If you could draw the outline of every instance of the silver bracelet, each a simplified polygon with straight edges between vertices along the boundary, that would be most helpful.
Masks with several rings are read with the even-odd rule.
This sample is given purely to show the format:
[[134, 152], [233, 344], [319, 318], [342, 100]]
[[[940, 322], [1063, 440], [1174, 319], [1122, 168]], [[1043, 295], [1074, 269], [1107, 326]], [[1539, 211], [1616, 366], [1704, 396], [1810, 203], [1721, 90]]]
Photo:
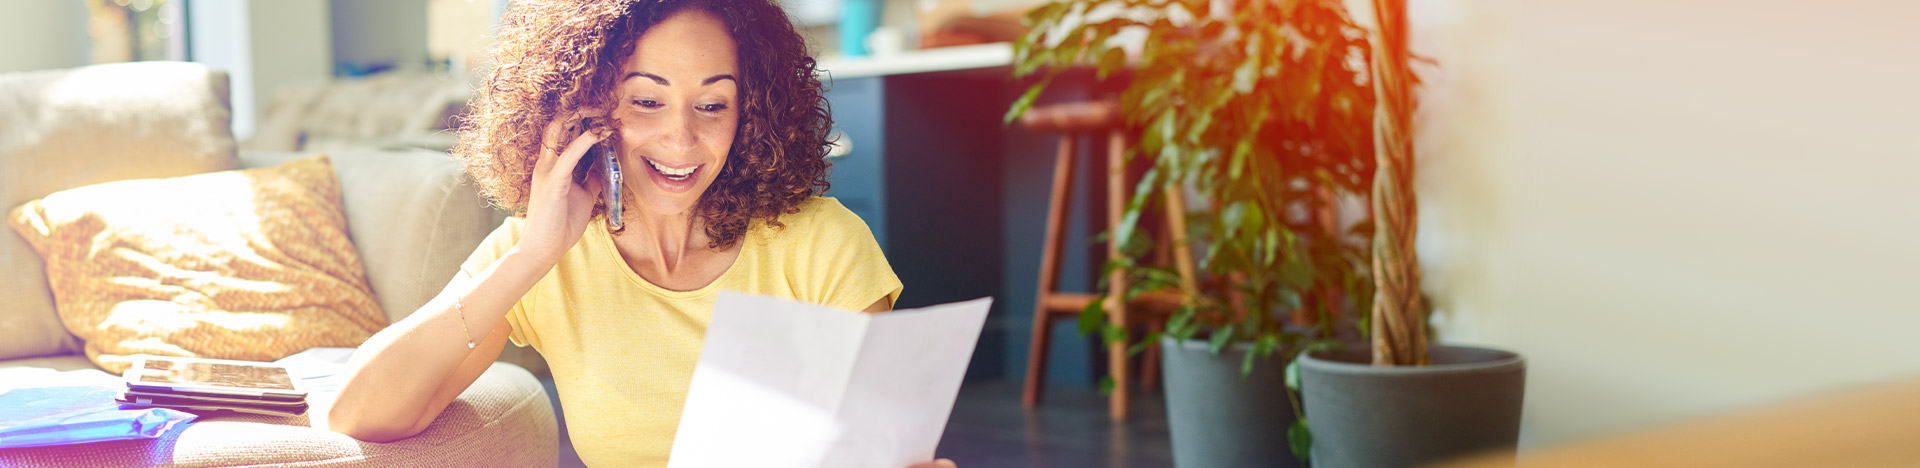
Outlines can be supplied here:
[[456, 296], [456, 312], [458, 313], [462, 328], [467, 338], [467, 346], [470, 350], [475, 348], [476, 344], [473, 339], [466, 319], [465, 319], [460, 296]]

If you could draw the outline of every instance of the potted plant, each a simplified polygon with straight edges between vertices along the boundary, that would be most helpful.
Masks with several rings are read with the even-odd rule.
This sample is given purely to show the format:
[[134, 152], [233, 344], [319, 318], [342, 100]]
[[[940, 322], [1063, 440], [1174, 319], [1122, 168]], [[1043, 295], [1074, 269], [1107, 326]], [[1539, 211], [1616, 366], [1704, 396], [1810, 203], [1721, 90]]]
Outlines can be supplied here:
[[1420, 466], [1460, 456], [1491, 451], [1511, 453], [1517, 443], [1524, 387], [1525, 361], [1512, 352], [1467, 346], [1429, 346], [1428, 309], [1421, 294], [1419, 265], [1414, 248], [1416, 213], [1412, 135], [1412, 74], [1408, 71], [1407, 26], [1405, 0], [1373, 0], [1377, 25], [1372, 32], [1373, 58], [1370, 64], [1378, 108], [1374, 113], [1377, 171], [1371, 193], [1375, 231], [1372, 243], [1374, 289], [1370, 325], [1371, 346], [1310, 351], [1297, 360], [1312, 440], [1312, 455], [1316, 465], [1327, 468]]
[[[1168, 288], [1180, 291], [1181, 304], [1159, 331], [1137, 338], [1106, 320], [1097, 300], [1081, 316], [1082, 331], [1099, 332], [1109, 342], [1132, 342], [1131, 352], [1159, 345], [1165, 356], [1164, 374], [1175, 463], [1183, 468], [1294, 465], [1307, 450], [1306, 426], [1298, 419], [1300, 403], [1284, 383], [1286, 363], [1301, 350], [1333, 341], [1340, 322], [1354, 322], [1372, 297], [1367, 258], [1368, 223], [1340, 223], [1336, 203], [1363, 196], [1372, 184], [1374, 92], [1365, 79], [1369, 53], [1365, 32], [1352, 21], [1340, 0], [1061, 0], [1034, 8], [1025, 18], [1030, 29], [1015, 45], [1015, 76], [1038, 80], [1008, 109], [1008, 122], [1025, 112], [1056, 75], [1072, 67], [1094, 65], [1098, 79], [1123, 79], [1120, 108], [1138, 139], [1130, 154], [1149, 160], [1119, 223], [1108, 230], [1107, 239], [1125, 245], [1126, 256], [1110, 260], [1107, 268], [1128, 268], [1131, 295]], [[1171, 265], [1147, 261], [1152, 242], [1139, 226], [1169, 206], [1168, 241], [1175, 251]], [[1184, 199], [1190, 192], [1201, 207], [1189, 213]], [[1201, 246], [1197, 262], [1190, 260], [1189, 243]]]

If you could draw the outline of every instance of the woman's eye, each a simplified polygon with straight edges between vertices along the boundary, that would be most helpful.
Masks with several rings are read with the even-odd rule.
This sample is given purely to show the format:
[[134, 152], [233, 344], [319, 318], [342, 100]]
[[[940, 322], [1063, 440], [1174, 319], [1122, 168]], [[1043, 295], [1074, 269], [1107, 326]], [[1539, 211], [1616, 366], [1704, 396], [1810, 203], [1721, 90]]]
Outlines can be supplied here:
[[653, 109], [661, 107], [663, 105], [657, 101], [651, 100], [639, 99], [637, 100], [632, 100], [633, 104], [646, 109]]
[[708, 104], [706, 105], [699, 106], [699, 110], [706, 112], [719, 112], [728, 108], [727, 104]]

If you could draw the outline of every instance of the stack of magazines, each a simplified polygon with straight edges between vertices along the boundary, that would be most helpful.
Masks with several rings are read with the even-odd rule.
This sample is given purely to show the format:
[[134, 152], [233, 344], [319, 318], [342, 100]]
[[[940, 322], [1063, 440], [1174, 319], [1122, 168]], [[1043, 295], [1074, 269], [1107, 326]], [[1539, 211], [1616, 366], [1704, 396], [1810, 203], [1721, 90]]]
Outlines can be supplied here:
[[138, 355], [133, 365], [124, 375], [127, 388], [115, 398], [123, 406], [167, 408], [194, 411], [223, 410], [281, 416], [303, 415], [308, 409], [307, 392], [301, 380], [293, 378], [286, 368], [273, 363]]

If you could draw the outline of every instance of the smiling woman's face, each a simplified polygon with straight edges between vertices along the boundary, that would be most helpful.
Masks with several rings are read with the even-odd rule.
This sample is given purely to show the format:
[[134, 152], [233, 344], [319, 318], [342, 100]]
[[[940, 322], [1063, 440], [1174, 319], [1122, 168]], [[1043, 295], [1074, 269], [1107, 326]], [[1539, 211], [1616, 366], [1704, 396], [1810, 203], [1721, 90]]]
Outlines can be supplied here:
[[637, 40], [615, 90], [616, 107], [610, 115], [618, 122], [621, 166], [625, 175], [624, 185], [639, 209], [661, 215], [690, 213], [724, 167], [739, 123], [737, 49], [722, 20], [703, 10], [691, 9], [678, 12], [653, 25]]

